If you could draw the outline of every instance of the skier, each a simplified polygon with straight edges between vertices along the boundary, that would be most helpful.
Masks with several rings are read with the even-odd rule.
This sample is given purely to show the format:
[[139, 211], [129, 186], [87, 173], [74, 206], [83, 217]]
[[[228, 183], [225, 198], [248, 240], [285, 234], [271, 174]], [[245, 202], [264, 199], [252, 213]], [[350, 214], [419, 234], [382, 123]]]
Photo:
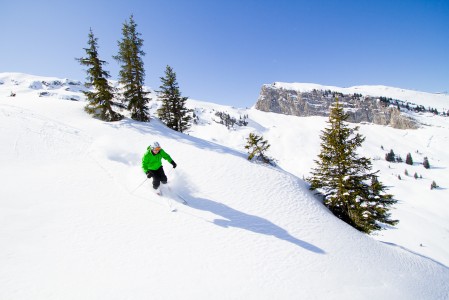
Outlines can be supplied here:
[[173, 160], [160, 146], [159, 142], [154, 142], [153, 145], [148, 147], [147, 150], [142, 159], [142, 169], [146, 174], [148, 178], [153, 178], [153, 189], [157, 191], [160, 185], [160, 183], [165, 184], [167, 183], [167, 177], [164, 172], [162, 164], [162, 158], [163, 158], [172, 164], [173, 168], [176, 168], [177, 164]]

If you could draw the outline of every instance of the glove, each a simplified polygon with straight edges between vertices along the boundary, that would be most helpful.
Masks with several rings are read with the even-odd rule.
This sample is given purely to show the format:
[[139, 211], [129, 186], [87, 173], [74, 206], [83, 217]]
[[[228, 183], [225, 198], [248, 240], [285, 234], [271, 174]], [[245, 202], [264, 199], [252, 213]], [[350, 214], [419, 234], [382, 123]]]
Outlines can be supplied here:
[[147, 178], [152, 178], [153, 175], [151, 171], [149, 171], [151, 170], [147, 171], [146, 176], [147, 174]]
[[176, 169], [177, 165], [173, 160], [171, 163], [174, 169], [175, 167]]

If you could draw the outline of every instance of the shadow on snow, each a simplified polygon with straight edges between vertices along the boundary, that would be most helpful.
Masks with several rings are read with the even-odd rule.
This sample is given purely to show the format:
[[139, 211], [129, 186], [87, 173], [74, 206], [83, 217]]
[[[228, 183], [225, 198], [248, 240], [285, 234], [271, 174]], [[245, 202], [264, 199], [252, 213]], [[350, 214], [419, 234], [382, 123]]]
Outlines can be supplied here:
[[270, 235], [282, 240], [289, 242], [305, 249], [319, 254], [323, 254], [327, 253], [323, 249], [299, 239], [289, 234], [286, 230], [263, 218], [238, 211], [226, 205], [202, 198], [194, 198], [190, 197], [188, 200], [189, 206], [195, 209], [207, 211], [219, 216], [223, 217], [223, 219], [215, 219], [212, 223], [218, 226], [226, 228], [232, 227], [239, 228], [260, 234]]

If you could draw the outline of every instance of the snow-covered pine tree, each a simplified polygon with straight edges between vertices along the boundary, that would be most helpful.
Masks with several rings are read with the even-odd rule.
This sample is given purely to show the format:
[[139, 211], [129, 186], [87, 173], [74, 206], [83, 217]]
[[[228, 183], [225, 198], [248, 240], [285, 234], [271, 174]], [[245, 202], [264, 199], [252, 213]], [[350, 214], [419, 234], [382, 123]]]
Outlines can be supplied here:
[[396, 202], [391, 195], [385, 193], [386, 187], [377, 180], [376, 172], [371, 172], [372, 167], [370, 159], [357, 156], [356, 149], [361, 146], [365, 138], [358, 131], [359, 127], [351, 128], [344, 121], [349, 117], [345, 113], [337, 98], [335, 105], [331, 110], [328, 122], [330, 126], [322, 131], [321, 140], [321, 151], [316, 162], [317, 167], [313, 169], [308, 180], [311, 184], [310, 189], [315, 190], [324, 197], [324, 203], [336, 216], [357, 229], [363, 232], [369, 233], [373, 231], [383, 229], [378, 222], [394, 225], [398, 221], [389, 219], [387, 208]]
[[124, 117], [112, 109], [113, 100], [114, 96], [113, 89], [109, 84], [107, 79], [110, 78], [109, 72], [105, 71], [102, 66], [107, 63], [99, 59], [98, 50], [97, 37], [96, 39], [91, 28], [88, 35], [88, 48], [82, 48], [85, 50], [87, 57], [77, 58], [75, 59], [82, 65], [88, 67], [85, 86], [89, 89], [93, 87], [94, 91], [85, 91], [83, 92], [86, 96], [88, 103], [85, 107], [86, 112], [104, 121], [116, 121], [120, 120]]
[[192, 118], [190, 114], [192, 111], [186, 108], [186, 102], [189, 97], [182, 97], [179, 88], [176, 77], [176, 74], [171, 67], [166, 65], [165, 77], [161, 77], [162, 85], [160, 86], [159, 97], [162, 101], [162, 106], [158, 110], [158, 115], [162, 122], [166, 124], [170, 128], [180, 132], [183, 132], [190, 127]]
[[122, 40], [118, 42], [119, 52], [117, 56], [112, 56], [121, 64], [121, 68], [119, 72], [119, 82], [122, 86], [123, 92], [123, 100], [131, 114], [131, 118], [135, 120], [144, 122], [149, 121], [148, 103], [150, 99], [147, 96], [150, 92], [145, 92], [143, 87], [144, 85], [145, 74], [144, 65], [142, 58], [146, 53], [142, 50], [143, 44], [143, 40], [138, 36], [142, 35], [135, 30], [137, 26], [131, 14], [129, 21], [125, 21], [122, 30]]

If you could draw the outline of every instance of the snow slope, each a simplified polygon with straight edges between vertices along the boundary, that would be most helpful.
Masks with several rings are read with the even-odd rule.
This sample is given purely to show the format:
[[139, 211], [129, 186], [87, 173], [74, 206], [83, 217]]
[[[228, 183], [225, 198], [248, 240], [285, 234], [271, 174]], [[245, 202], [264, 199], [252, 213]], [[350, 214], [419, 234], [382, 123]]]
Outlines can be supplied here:
[[[0, 299], [319, 299], [446, 299], [449, 295], [449, 269], [442, 263], [374, 239], [357, 231], [334, 217], [307, 188], [303, 180], [281, 169], [248, 162], [236, 136], [229, 135], [229, 147], [222, 145], [224, 133], [212, 131], [216, 124], [201, 124], [188, 135], [170, 131], [155, 118], [149, 123], [141, 123], [128, 119], [108, 124], [91, 118], [83, 112], [84, 102], [62, 100], [58, 95], [39, 97], [37, 92], [16, 84], [16, 97], [10, 97], [9, 74], [0, 76], [0, 164], [0, 266]], [[140, 168], [140, 161], [147, 145], [158, 140], [179, 165], [174, 171], [168, 163], [164, 165], [169, 178], [169, 187], [189, 201], [189, 207], [175, 202], [176, 196], [162, 197], [154, 195]], [[251, 126], [241, 130], [259, 129], [270, 135], [276, 133], [264, 125], [278, 119], [277, 115], [251, 111]], [[192, 135], [201, 129], [210, 130], [209, 141]], [[317, 147], [310, 135], [299, 150]], [[304, 157], [282, 163], [294, 169]], [[311, 118], [311, 123], [324, 124], [323, 120]], [[280, 122], [291, 123], [293, 119], [287, 118]], [[283, 127], [285, 123], [271, 123], [275, 126]], [[289, 156], [288, 147], [280, 147], [285, 152]], [[293, 129], [286, 138], [296, 135]], [[278, 144], [286, 139], [279, 135]]]

